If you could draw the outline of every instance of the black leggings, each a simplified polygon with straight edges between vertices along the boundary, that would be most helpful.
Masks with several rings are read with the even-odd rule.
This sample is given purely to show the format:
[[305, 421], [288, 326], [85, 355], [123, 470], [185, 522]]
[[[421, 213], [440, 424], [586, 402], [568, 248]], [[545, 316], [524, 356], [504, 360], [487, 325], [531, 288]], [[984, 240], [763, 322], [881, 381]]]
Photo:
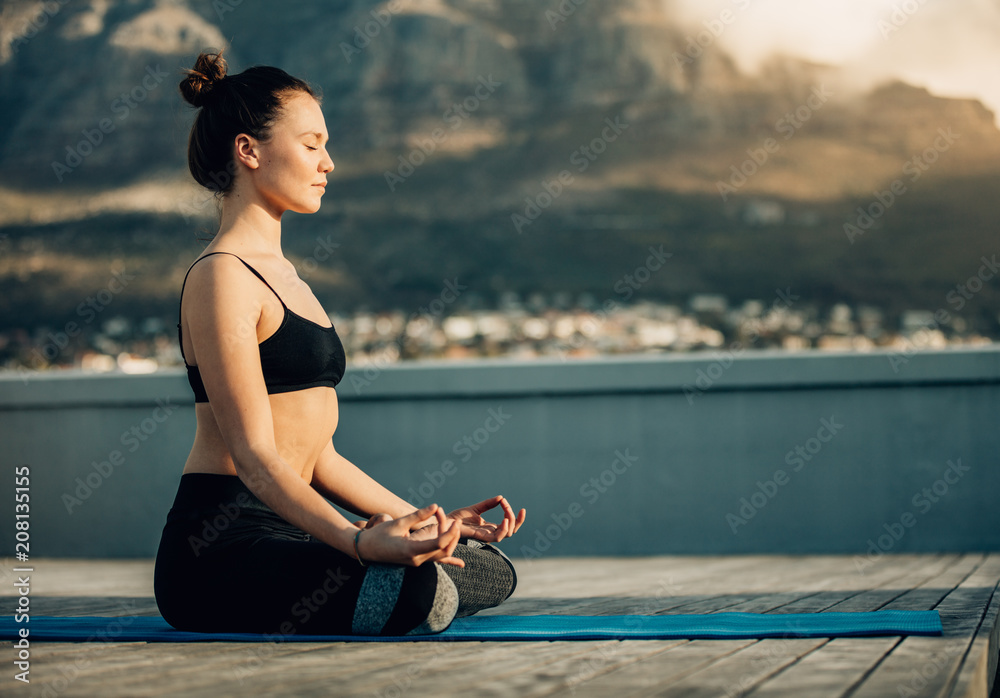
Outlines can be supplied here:
[[237, 476], [199, 473], [183, 474], [159, 544], [154, 570], [154, 593], [161, 615], [173, 628], [202, 632], [247, 632], [285, 635], [314, 634], [402, 635], [440, 632], [455, 618], [498, 605], [512, 594], [517, 581], [511, 561], [492, 545], [463, 540], [454, 553], [467, 564], [462, 568], [430, 562], [417, 567], [375, 564], [362, 567], [355, 558], [316, 539], [282, 519], [254, 495]]

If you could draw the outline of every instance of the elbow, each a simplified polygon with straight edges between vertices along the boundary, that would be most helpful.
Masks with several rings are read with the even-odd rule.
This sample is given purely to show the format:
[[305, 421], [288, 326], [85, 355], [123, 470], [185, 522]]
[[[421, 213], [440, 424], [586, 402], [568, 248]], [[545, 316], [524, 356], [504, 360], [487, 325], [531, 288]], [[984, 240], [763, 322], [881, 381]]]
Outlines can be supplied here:
[[232, 458], [236, 474], [251, 491], [257, 494], [274, 482], [274, 466], [280, 463], [280, 457], [274, 447], [247, 445], [240, 449], [231, 451]]

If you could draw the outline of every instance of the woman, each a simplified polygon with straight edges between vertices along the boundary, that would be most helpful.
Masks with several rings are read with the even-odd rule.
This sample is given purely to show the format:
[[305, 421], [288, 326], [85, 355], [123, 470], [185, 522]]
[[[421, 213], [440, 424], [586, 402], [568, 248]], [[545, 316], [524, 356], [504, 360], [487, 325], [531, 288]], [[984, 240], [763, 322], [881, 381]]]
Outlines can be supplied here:
[[[200, 631], [397, 635], [439, 632], [456, 617], [499, 604], [512, 593], [516, 578], [510, 560], [491, 544], [515, 533], [526, 517], [498, 496], [445, 515], [436, 504], [416, 510], [336, 452], [331, 440], [339, 419], [336, 387], [346, 367], [343, 347], [324, 310], [282, 252], [280, 219], [284, 211], [317, 212], [333, 164], [326, 150], [327, 128], [317, 97], [307, 84], [274, 67], [255, 67], [229, 77], [220, 54], [202, 54], [179, 87], [186, 100], [199, 109], [189, 140], [189, 167], [196, 181], [222, 196], [220, 231], [187, 272], [181, 291], [179, 336], [196, 404], [197, 432], [157, 552], [154, 587], [162, 616], [177, 629]], [[328, 503], [327, 499], [368, 519], [352, 524]], [[504, 516], [499, 526], [486, 522], [480, 515], [499, 506]]]

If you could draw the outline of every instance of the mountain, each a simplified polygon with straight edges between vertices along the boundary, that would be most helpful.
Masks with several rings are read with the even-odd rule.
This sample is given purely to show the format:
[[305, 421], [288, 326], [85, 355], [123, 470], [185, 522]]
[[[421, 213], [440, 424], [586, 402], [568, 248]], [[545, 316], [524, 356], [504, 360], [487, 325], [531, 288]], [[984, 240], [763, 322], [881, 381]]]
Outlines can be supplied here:
[[[285, 247], [329, 309], [421, 305], [440, 292], [444, 279], [458, 276], [487, 300], [504, 290], [589, 292], [600, 299], [614, 297], [614, 282], [643, 263], [651, 245], [673, 252], [671, 263], [638, 291], [644, 297], [679, 300], [703, 291], [765, 299], [789, 285], [816, 302], [873, 303], [894, 312], [913, 307], [936, 308], [995, 251], [996, 186], [1000, 179], [1000, 136], [991, 113], [977, 101], [941, 98], [899, 81], [860, 91], [835, 68], [777, 56], [756, 75], [744, 75], [718, 45], [711, 25], [685, 26], [664, 1], [640, 0], [584, 4], [522, 0], [416, 0], [318, 2], [98, 0], [85, 4], [6, 2], [0, 27], [0, 304], [9, 326], [67, 317], [80, 300], [106, 284], [114, 268], [135, 269], [136, 279], [115, 302], [117, 312], [170, 315], [183, 272], [214, 222], [215, 204], [189, 180], [184, 149], [194, 110], [183, 103], [175, 87], [200, 50], [224, 47], [233, 71], [255, 64], [277, 64], [321, 89], [336, 167], [320, 214], [288, 217]], [[997, 286], [988, 284], [964, 311], [984, 322], [996, 322]], [[319, 248], [335, 250], [321, 265], [309, 262]]]

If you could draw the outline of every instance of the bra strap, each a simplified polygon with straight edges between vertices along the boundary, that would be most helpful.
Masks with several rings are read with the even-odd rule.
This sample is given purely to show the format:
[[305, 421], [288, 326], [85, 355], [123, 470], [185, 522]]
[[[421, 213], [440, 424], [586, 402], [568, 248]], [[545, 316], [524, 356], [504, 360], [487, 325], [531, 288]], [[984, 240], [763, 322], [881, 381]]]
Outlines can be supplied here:
[[260, 273], [239, 256], [229, 252], [217, 251], [202, 256], [195, 260], [186, 272], [182, 285], [178, 309], [178, 334], [181, 354], [186, 366], [186, 359], [183, 355], [183, 343], [181, 340], [181, 326], [180, 319], [184, 288], [189, 274], [194, 265], [203, 259], [216, 254], [227, 254], [235, 257], [241, 261], [262, 283], [269, 288], [283, 306], [287, 311], [287, 307], [284, 302], [274, 289], [264, 278]]

